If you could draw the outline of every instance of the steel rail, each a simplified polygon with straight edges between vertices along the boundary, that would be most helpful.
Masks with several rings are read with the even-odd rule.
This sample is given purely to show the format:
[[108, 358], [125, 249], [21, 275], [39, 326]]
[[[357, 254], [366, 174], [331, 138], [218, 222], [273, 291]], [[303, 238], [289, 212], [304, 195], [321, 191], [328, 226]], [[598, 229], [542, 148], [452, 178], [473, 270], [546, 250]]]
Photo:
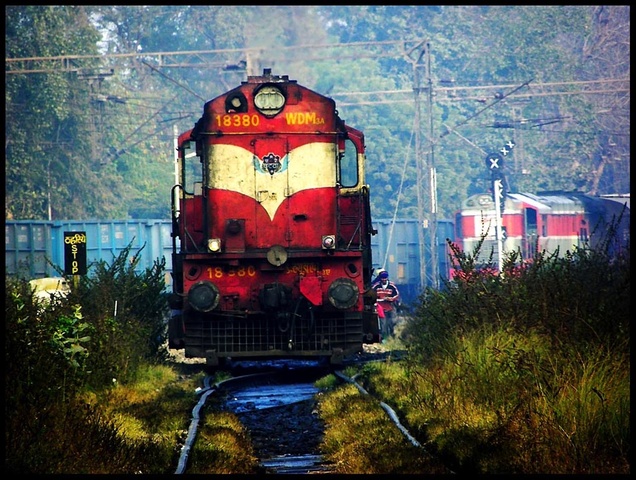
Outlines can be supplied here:
[[211, 377], [207, 375], [204, 379], [204, 388], [197, 389], [196, 394], [200, 395], [200, 399], [193, 409], [192, 414], [192, 420], [189, 428], [187, 437], [185, 442], [181, 449], [181, 453], [175, 474], [184, 474], [187, 467], [187, 463], [190, 451], [195, 440], [200, 419], [200, 412], [210, 394], [217, 390], [222, 386], [232, 383], [239, 383], [255, 376], [260, 376], [271, 375], [271, 372], [266, 372], [262, 373], [252, 374], [226, 379], [218, 382], [210, 386]]

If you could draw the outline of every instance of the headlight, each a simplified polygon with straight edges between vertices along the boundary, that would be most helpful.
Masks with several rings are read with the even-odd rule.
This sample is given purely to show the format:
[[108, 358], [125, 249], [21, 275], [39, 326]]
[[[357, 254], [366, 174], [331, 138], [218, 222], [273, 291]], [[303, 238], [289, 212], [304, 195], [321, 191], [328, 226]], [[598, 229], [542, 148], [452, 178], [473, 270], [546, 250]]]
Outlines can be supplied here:
[[188, 303], [197, 311], [205, 313], [214, 309], [219, 303], [220, 296], [218, 288], [212, 283], [205, 281], [201, 281], [193, 285], [188, 292]]
[[334, 281], [330, 286], [328, 290], [328, 295], [330, 303], [335, 307], [339, 309], [349, 309], [357, 303], [359, 296], [359, 290], [357, 285], [353, 280], [345, 278], [341, 278]]
[[254, 104], [259, 112], [268, 117], [274, 116], [282, 110], [285, 104], [285, 97], [279, 88], [272, 86], [263, 86], [256, 94], [254, 98]]

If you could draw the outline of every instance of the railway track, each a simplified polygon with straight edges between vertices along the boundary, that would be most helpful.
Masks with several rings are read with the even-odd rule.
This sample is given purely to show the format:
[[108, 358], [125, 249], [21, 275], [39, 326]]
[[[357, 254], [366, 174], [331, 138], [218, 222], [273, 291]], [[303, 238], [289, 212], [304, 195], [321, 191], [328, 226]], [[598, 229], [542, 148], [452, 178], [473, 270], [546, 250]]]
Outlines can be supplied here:
[[[332, 468], [320, 454], [320, 445], [325, 428], [317, 412], [315, 396], [320, 392], [314, 385], [315, 381], [329, 373], [335, 373], [342, 381], [355, 383], [355, 379], [348, 378], [340, 371], [336, 371], [317, 365], [284, 362], [282, 366], [259, 362], [257, 367], [242, 367], [242, 375], [211, 385], [211, 377], [207, 377], [200, 392], [200, 400], [193, 410], [193, 418], [186, 442], [182, 448], [180, 461], [176, 473], [186, 473], [188, 456], [195, 439], [201, 409], [210, 394], [219, 395], [224, 399], [222, 408], [234, 413], [248, 430], [263, 473], [272, 474], [291, 474], [332, 473]], [[349, 359], [348, 363], [360, 363], [368, 361], [384, 361], [387, 353], [376, 349], [357, 358]], [[409, 440], [416, 442], [399, 422], [396, 414], [387, 406], [382, 406]], [[360, 393], [367, 394], [359, 385]]]
[[326, 473], [331, 470], [320, 453], [320, 445], [324, 430], [324, 426], [317, 412], [315, 395], [319, 392], [313, 383], [327, 373], [323, 368], [314, 370], [292, 371], [277, 373], [262, 379], [264, 383], [256, 384], [237, 389], [232, 388], [228, 389], [224, 407], [235, 413], [250, 433], [255, 451], [259, 458], [261, 467], [265, 473]]

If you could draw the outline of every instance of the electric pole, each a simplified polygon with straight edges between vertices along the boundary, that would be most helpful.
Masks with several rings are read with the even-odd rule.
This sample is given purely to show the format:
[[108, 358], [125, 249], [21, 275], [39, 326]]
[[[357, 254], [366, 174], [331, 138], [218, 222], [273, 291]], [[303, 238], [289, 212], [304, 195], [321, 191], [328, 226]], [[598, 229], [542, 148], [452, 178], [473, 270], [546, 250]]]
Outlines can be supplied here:
[[426, 42], [426, 61], [428, 110], [427, 108], [428, 122], [428, 133], [429, 137], [427, 154], [429, 174], [430, 212], [429, 233], [431, 256], [431, 284], [434, 289], [438, 289], [439, 285], [439, 269], [437, 235], [437, 190], [436, 171], [434, 155], [433, 116], [433, 93], [431, 69], [430, 43]]
[[[422, 290], [429, 285], [437, 289], [439, 285], [439, 269], [437, 235], [437, 197], [436, 174], [434, 158], [433, 125], [433, 101], [430, 46], [430, 42], [423, 42], [417, 47], [421, 47], [416, 61], [412, 61], [413, 67], [415, 103], [415, 120], [414, 124], [417, 183], [418, 218], [418, 234], [420, 265], [420, 286]], [[428, 132], [428, 144], [425, 153], [422, 148], [421, 95], [422, 90], [427, 92], [426, 111]], [[430, 270], [427, 266], [427, 258], [424, 229], [428, 229], [430, 245]], [[423, 74], [427, 85], [422, 88], [422, 78]], [[428, 219], [425, 215], [428, 206]]]
[[422, 152], [421, 127], [421, 82], [420, 71], [423, 66], [421, 62], [424, 55], [428, 50], [425, 46], [417, 56], [417, 60], [413, 61], [414, 90], [415, 112], [414, 126], [415, 138], [416, 176], [417, 180], [418, 230], [418, 236], [420, 268], [420, 290], [423, 291], [427, 285], [427, 276], [425, 244], [424, 229], [426, 225], [424, 211], [424, 196], [426, 178], [425, 171], [425, 163]]

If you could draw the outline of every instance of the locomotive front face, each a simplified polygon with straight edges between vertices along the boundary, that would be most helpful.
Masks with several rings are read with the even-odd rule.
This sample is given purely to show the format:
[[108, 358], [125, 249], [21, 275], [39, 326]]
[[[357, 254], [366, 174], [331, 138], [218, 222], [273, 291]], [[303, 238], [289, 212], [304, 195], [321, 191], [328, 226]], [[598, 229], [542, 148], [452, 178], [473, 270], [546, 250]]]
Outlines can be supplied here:
[[[333, 101], [282, 77], [251, 77], [239, 87], [207, 103], [202, 117], [192, 133], [202, 168], [199, 192], [182, 196], [178, 218], [181, 253], [175, 256], [182, 269], [183, 320], [186, 333], [193, 331], [190, 342], [218, 354], [237, 355], [245, 346], [245, 356], [250, 349], [237, 340], [227, 347], [221, 344], [237, 334], [234, 330], [240, 323], [251, 338], [253, 353], [267, 351], [316, 351], [362, 347], [354, 332], [361, 331], [362, 312], [367, 308], [362, 297], [370, 268], [368, 232], [368, 199], [360, 177], [358, 185], [343, 189], [341, 178], [347, 128], [337, 117]], [[363, 140], [360, 134], [355, 145], [349, 140], [350, 147], [363, 162]], [[293, 325], [294, 335], [302, 331], [302, 341], [280, 325]], [[361, 167], [353, 165], [358, 178]]]

